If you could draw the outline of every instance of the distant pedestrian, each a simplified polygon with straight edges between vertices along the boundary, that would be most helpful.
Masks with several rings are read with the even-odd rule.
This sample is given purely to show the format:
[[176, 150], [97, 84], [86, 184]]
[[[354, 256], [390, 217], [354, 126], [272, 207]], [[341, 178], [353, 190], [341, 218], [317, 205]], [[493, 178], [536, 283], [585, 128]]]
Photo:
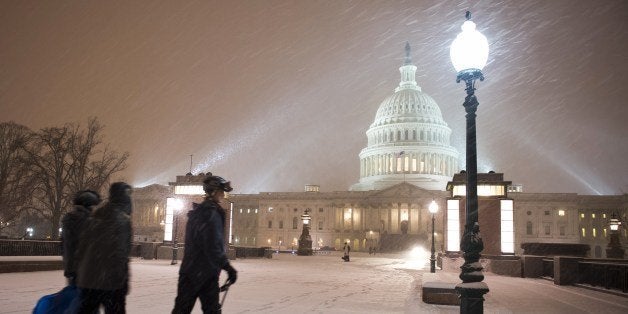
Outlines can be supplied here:
[[110, 185], [108, 202], [101, 207], [95, 210], [86, 223], [79, 246], [78, 255], [79, 259], [77, 275], [77, 285], [79, 289], [78, 306], [73, 308], [76, 313], [94, 313], [98, 311], [99, 306], [103, 305], [106, 314], [113, 313], [126, 313], [126, 296], [129, 290], [129, 255], [131, 250], [132, 236], [131, 214], [132, 210], [131, 195], [132, 190], [131, 186], [123, 182], [117, 182]]
[[69, 286], [74, 286], [76, 282], [77, 261], [76, 252], [80, 240], [80, 236], [86, 221], [91, 213], [93, 208], [101, 202], [100, 196], [97, 192], [90, 190], [82, 190], [77, 192], [73, 200], [74, 209], [63, 216], [62, 221], [62, 236], [61, 240], [63, 249], [63, 253], [64, 275], [67, 279]]
[[345, 262], [349, 262], [350, 260], [350, 250], [351, 250], [350, 246], [348, 242], [345, 242], [343, 248], [344, 254], [342, 258]]
[[203, 182], [203, 187], [206, 194], [205, 200], [200, 204], [193, 204], [193, 208], [188, 214], [188, 219], [185, 236], [185, 248], [184, 255], [179, 272], [178, 289], [172, 314], [191, 313], [197, 298], [200, 299], [203, 313], [221, 313], [221, 305], [219, 301], [219, 276], [222, 269], [228, 273], [226, 288], [237, 281], [237, 272], [230, 264], [226, 255], [224, 238], [225, 212], [221, 205], [225, 197], [225, 192], [233, 191], [230, 182], [218, 176], [209, 176]]

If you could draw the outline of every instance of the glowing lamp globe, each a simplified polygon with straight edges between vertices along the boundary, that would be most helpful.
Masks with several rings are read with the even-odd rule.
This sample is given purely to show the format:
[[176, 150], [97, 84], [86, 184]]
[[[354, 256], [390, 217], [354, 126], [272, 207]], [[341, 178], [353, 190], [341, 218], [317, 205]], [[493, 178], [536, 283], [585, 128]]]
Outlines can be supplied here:
[[462, 26], [462, 31], [453, 42], [450, 47], [450, 57], [454, 67], [457, 72], [477, 71], [481, 71], [487, 63], [489, 48], [487, 38], [476, 29], [476, 24], [469, 20], [471, 14], [467, 13], [467, 21], [464, 22]]
[[434, 214], [438, 212], [438, 204], [433, 200], [430, 204], [428, 208], [430, 213]]
[[305, 214], [301, 215], [301, 218], [304, 225], [309, 225], [311, 218], [311, 216], [306, 212]]
[[613, 216], [610, 220], [610, 229], [613, 231], [617, 231], [619, 229], [619, 225], [621, 224], [619, 220], [613, 215]]

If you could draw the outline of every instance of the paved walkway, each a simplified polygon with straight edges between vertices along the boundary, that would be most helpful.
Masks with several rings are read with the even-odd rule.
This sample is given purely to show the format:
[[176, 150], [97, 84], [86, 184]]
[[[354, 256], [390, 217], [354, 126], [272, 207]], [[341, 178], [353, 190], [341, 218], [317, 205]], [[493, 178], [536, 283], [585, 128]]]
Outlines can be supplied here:
[[[271, 259], [239, 259], [232, 262], [239, 272], [239, 280], [228, 293], [223, 313], [459, 313], [459, 307], [426, 304], [421, 301], [421, 285], [425, 277], [434, 276], [443, 282], [458, 282], [457, 274], [439, 271], [435, 274], [430, 274], [424, 264], [402, 256], [388, 255], [371, 256], [358, 253], [352, 255], [352, 261], [348, 263], [342, 262], [339, 255], [304, 257], [282, 254]], [[491, 290], [486, 296], [484, 313], [628, 313], [628, 298], [572, 286], [557, 286], [548, 280], [504, 277], [487, 274], [485, 281]], [[171, 266], [168, 260], [134, 260], [131, 265], [132, 276], [130, 293], [127, 300], [127, 313], [169, 313], [173, 305], [176, 289], [178, 266]], [[30, 313], [39, 296], [57, 291], [65, 284], [61, 271], [45, 271], [41, 272], [0, 274], [0, 313]], [[198, 302], [193, 313], [202, 313]]]

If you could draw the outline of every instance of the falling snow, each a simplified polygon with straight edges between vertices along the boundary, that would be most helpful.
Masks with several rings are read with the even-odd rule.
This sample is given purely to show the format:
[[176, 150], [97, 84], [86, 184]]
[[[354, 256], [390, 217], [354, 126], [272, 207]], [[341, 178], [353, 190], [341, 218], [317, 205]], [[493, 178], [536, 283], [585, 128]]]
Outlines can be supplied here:
[[[345, 190], [359, 178], [358, 152], [367, 145], [365, 133], [379, 105], [397, 87], [406, 41], [411, 42], [418, 83], [423, 91], [435, 99], [453, 132], [453, 146], [464, 152], [464, 86], [455, 83], [455, 74], [449, 59], [449, 45], [459, 31], [466, 10], [471, 10], [478, 29], [488, 37], [491, 49], [484, 82], [478, 84], [478, 170], [504, 172], [506, 179], [523, 185], [526, 192], [573, 192], [585, 194], [614, 194], [628, 192], [628, 129], [625, 122], [628, 112], [623, 96], [624, 74], [628, 72], [628, 2], [620, 0], [596, 1], [472, 1], [394, 1], [276, 1], [187, 1], [142, 1], [122, 2], [100, 1], [4, 1], [0, 3], [0, 110], [3, 121], [12, 120], [34, 129], [69, 122], [83, 122], [95, 115], [106, 125], [106, 138], [114, 149], [131, 152], [128, 170], [117, 178], [141, 186], [155, 183], [164, 184], [189, 171], [189, 155], [193, 154], [193, 172], [213, 171], [233, 180], [237, 193], [255, 193], [263, 191], [300, 191], [304, 184], [320, 184], [323, 191]], [[459, 162], [464, 168], [464, 154]]]

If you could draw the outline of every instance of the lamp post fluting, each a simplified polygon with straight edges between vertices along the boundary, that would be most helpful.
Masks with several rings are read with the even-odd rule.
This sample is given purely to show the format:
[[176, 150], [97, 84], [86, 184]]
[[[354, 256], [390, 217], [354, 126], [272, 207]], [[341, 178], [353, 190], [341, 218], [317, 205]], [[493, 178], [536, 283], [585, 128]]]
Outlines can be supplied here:
[[438, 209], [438, 205], [433, 199], [429, 206], [429, 210], [432, 215], [432, 241], [431, 246], [430, 267], [430, 271], [431, 273], [435, 273], [436, 260], [435, 255], [435, 214], [437, 213]]
[[476, 123], [476, 113], [479, 103], [475, 95], [475, 82], [484, 80], [482, 70], [488, 60], [488, 42], [485, 36], [475, 29], [475, 24], [471, 20], [471, 13], [466, 11], [466, 20], [462, 26], [462, 31], [453, 42], [450, 49], [451, 60], [458, 74], [456, 82], [464, 81], [466, 86], [466, 96], [463, 105], [466, 112], [466, 172], [467, 176], [466, 185], [466, 219], [463, 237], [461, 243], [461, 251], [463, 251], [464, 263], [461, 267], [461, 273], [459, 277], [463, 282], [455, 287], [460, 295], [461, 302], [460, 313], [483, 313], [483, 294], [488, 292], [488, 286], [481, 281], [485, 278], [482, 272], [483, 267], [479, 261], [480, 253], [483, 249], [483, 243], [479, 232], [478, 215], [477, 174]]

